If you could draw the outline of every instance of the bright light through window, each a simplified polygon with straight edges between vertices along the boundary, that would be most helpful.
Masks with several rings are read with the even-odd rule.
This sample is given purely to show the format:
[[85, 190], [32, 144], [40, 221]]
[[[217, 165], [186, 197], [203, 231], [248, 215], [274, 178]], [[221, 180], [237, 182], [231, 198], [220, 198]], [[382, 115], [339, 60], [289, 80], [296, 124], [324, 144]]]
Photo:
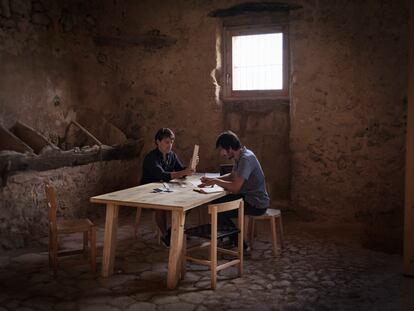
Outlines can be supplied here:
[[268, 34], [232, 36], [232, 61], [233, 83], [232, 88], [234, 91], [253, 90], [283, 90], [283, 33], [268, 33]]

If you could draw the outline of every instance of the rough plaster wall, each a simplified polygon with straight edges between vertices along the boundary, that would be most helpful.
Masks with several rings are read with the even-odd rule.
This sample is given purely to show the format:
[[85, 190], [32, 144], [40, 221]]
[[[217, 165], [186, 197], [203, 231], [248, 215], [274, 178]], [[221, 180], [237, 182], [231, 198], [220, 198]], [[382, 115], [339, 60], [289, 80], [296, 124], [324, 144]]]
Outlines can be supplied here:
[[[51, 137], [77, 106], [87, 106], [100, 112], [131, 137], [145, 138], [145, 152], [153, 148], [153, 135], [160, 126], [169, 126], [177, 132], [176, 149], [185, 161], [190, 157], [193, 143], [201, 143], [200, 170], [215, 170], [220, 162], [213, 148], [216, 134], [229, 127], [241, 134], [242, 140], [258, 154], [270, 183], [270, 191], [279, 199], [292, 198], [297, 212], [309, 211], [314, 218], [325, 217], [349, 221], [360, 221], [367, 225], [372, 237], [391, 237], [382, 241], [400, 242], [403, 181], [406, 79], [406, 1], [327, 1], [296, 1], [305, 7], [293, 13], [290, 26], [291, 42], [292, 97], [289, 123], [287, 107], [255, 104], [259, 111], [254, 113], [246, 102], [236, 109], [215, 103], [215, 90], [210, 73], [216, 66], [216, 20], [206, 16], [208, 12], [246, 1], [141, 1], [137, 2], [93, 1], [18, 1], [1, 1], [0, 54], [0, 115], [6, 126], [20, 119]], [[159, 33], [177, 41], [169, 46], [159, 46], [153, 42], [135, 44], [145, 33]], [[95, 36], [108, 36], [122, 39], [102, 46], [94, 44]], [[14, 2], [30, 8], [18, 14], [3, 4]], [[290, 125], [291, 159], [286, 142]]]
[[[123, 58], [118, 58], [121, 79], [124, 89], [119, 98], [119, 109], [109, 118], [119, 125], [125, 122], [130, 128], [127, 132], [136, 132], [146, 140], [146, 152], [153, 147], [153, 137], [157, 129], [162, 126], [171, 127], [177, 134], [175, 149], [186, 162], [190, 158], [194, 143], [200, 144], [200, 156], [199, 171], [217, 171], [218, 165], [224, 161], [218, 157], [214, 147], [217, 134], [226, 129], [231, 129], [240, 135], [242, 142], [254, 151], [260, 159], [267, 178], [269, 191], [274, 201], [288, 199], [290, 194], [290, 160], [288, 140], [289, 134], [289, 106], [270, 103], [255, 102], [231, 104], [216, 102], [216, 90], [210, 74], [217, 66], [216, 44], [218, 27], [217, 19], [207, 17], [208, 13], [216, 9], [229, 7], [242, 1], [187, 1], [140, 1], [139, 5], [113, 5], [110, 20], [117, 20], [120, 16], [124, 16], [124, 24], [120, 31], [124, 37], [132, 37], [137, 33], [145, 33], [154, 29], [177, 40], [175, 44], [168, 48], [158, 49], [141, 49], [132, 47], [122, 52]], [[107, 51], [118, 51], [119, 47], [115, 45], [106, 47]]]
[[292, 190], [292, 198], [298, 211], [308, 211], [317, 218], [324, 216], [343, 221], [359, 221], [366, 225], [369, 242], [373, 246], [377, 244], [393, 249], [399, 248], [401, 241], [403, 196], [405, 123], [406, 115], [407, 47], [407, 1], [367, 1], [361, 2], [337, 0], [333, 1], [303, 1], [304, 9], [295, 16], [292, 29], [293, 77], [291, 110]]
[[[113, 96], [112, 91], [106, 88], [106, 84], [117, 84], [111, 71], [101, 63], [99, 51], [93, 43], [93, 35], [97, 28], [96, 15], [103, 9], [98, 5], [94, 5], [90, 2], [74, 1], [69, 3], [64, 1], [50, 1], [7, 0], [2, 1], [0, 21], [0, 62], [1, 66], [0, 85], [0, 122], [9, 127], [19, 120], [40, 131], [51, 140], [56, 143], [62, 138], [68, 121], [73, 117], [77, 107], [97, 107], [97, 105], [111, 105]], [[84, 98], [87, 93], [93, 100]]]
[[[160, 49], [143, 49], [132, 47], [122, 52], [122, 57], [118, 58], [121, 79], [124, 89], [118, 100], [119, 110], [113, 112], [113, 119], [116, 124], [124, 123], [131, 129], [127, 130], [135, 133], [146, 140], [145, 152], [154, 147], [153, 140], [156, 130], [161, 127], [170, 127], [176, 132], [175, 149], [184, 161], [188, 161], [195, 143], [200, 144], [200, 169], [214, 170], [218, 165], [213, 146], [215, 137], [221, 129], [221, 111], [214, 101], [215, 89], [209, 73], [215, 68], [215, 21], [206, 17], [209, 9], [193, 1], [140, 1], [139, 5], [116, 5], [111, 10], [115, 16], [124, 16], [125, 23], [121, 31], [123, 36], [133, 37], [138, 33], [145, 33], [156, 30], [177, 40], [172, 47]], [[116, 45], [107, 47], [108, 51], [120, 50]]]
[[[117, 110], [117, 94], [122, 91], [115, 68], [105, 60], [110, 57], [102, 53], [100, 47], [94, 43], [95, 36], [101, 32], [98, 18], [107, 8], [99, 1], [60, 1], [2, 0], [0, 4], [0, 122], [9, 128], [17, 121], [21, 121], [41, 132], [53, 142], [58, 143], [63, 136], [68, 122], [80, 108], [88, 108], [100, 113]], [[87, 203], [90, 196], [135, 185], [139, 182], [140, 160], [133, 161], [114, 161], [43, 172], [23, 172], [9, 177], [6, 186], [0, 189], [0, 248], [22, 247], [30, 238], [47, 234], [43, 181], [50, 178], [57, 187], [57, 194], [61, 201], [61, 212], [64, 216], [85, 214], [87, 206], [92, 211], [98, 210], [97, 204], [92, 207]]]
[[[216, 45], [217, 19], [206, 17], [210, 11], [230, 6], [241, 1], [170, 1], [113, 2], [85, 1], [36, 1], [38, 9], [28, 1], [20, 0], [27, 5], [25, 16], [12, 12], [1, 19], [3, 23], [0, 34], [3, 41], [0, 52], [3, 66], [0, 81], [1, 121], [9, 126], [19, 119], [40, 131], [55, 142], [62, 136], [67, 120], [73, 116], [75, 111], [82, 113], [82, 108], [87, 107], [99, 112], [121, 129], [130, 137], [145, 139], [144, 153], [153, 148], [153, 137], [157, 129], [162, 126], [171, 127], [176, 133], [176, 150], [185, 162], [189, 159], [194, 143], [201, 144], [199, 170], [216, 171], [221, 161], [214, 150], [215, 138], [222, 130], [230, 128], [241, 133], [242, 141], [257, 153], [269, 178], [269, 187], [284, 198], [289, 198], [289, 165], [283, 165], [290, 159], [287, 150], [288, 125], [287, 109], [266, 109], [273, 116], [262, 122], [263, 113], [255, 114], [248, 104], [239, 111], [245, 115], [250, 114], [243, 124], [227, 123], [223, 105], [218, 105], [215, 98], [216, 90], [210, 74], [216, 67]], [[175, 42], [167, 47], [151, 41], [136, 43], [147, 33], [161, 34]], [[284, 137], [283, 153], [276, 153], [277, 169], [274, 168], [275, 159], [265, 159], [267, 144], [277, 151], [280, 138]], [[96, 37], [111, 38], [105, 45], [94, 44]], [[43, 15], [41, 24], [34, 21], [33, 14]], [[264, 137], [259, 140], [255, 139], [255, 135]], [[281, 168], [285, 169], [282, 174], [277, 172]], [[263, 142], [266, 146], [260, 146], [259, 141]], [[283, 123], [273, 125], [272, 121]]]
[[25, 172], [14, 175], [9, 178], [6, 186], [0, 189], [0, 249], [16, 248], [22, 247], [29, 241], [48, 234], [47, 209], [44, 186], [44, 182], [48, 181], [55, 188], [58, 205], [58, 217], [64, 217], [72, 218], [89, 216], [93, 220], [104, 215], [104, 205], [92, 204], [88, 202], [91, 196], [125, 188], [137, 183], [136, 176], [124, 173], [138, 171], [139, 161], [109, 161], [74, 167], [68, 167], [42, 172]]
[[285, 103], [280, 103], [272, 101], [251, 101], [247, 102], [224, 103], [223, 108], [223, 123], [225, 128], [229, 128], [238, 133], [240, 138], [244, 144], [256, 154], [261, 164], [266, 176], [267, 188], [271, 201], [271, 205], [278, 208], [285, 207], [290, 198], [290, 176], [291, 172], [290, 163], [289, 136], [289, 105]]

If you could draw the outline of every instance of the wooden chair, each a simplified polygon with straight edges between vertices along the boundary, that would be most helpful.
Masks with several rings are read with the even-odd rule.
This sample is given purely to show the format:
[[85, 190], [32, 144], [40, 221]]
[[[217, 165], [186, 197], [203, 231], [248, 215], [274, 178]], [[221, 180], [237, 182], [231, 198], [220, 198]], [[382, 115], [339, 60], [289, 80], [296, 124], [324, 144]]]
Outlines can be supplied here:
[[[191, 261], [199, 264], [208, 266], [211, 273], [211, 288], [215, 290], [217, 282], [217, 272], [223, 269], [233, 266], [238, 266], [238, 275], [241, 276], [243, 272], [243, 254], [244, 204], [242, 199], [219, 204], [213, 204], [208, 206], [208, 212], [211, 216], [211, 224], [207, 224], [187, 229], [185, 232], [183, 242], [182, 267], [181, 276], [183, 280], [186, 272], [186, 262]], [[218, 226], [217, 217], [218, 219], [218, 213], [238, 209], [238, 228], [226, 228], [222, 226]], [[222, 248], [217, 245], [217, 240], [236, 234], [238, 235], [238, 244], [237, 251]], [[208, 246], [209, 254], [209, 259], [202, 259], [189, 256], [188, 253], [195, 250], [204, 248]], [[186, 241], [187, 236], [195, 236], [210, 240], [209, 241], [187, 248]], [[234, 259], [219, 265], [217, 255], [218, 251], [219, 252], [236, 257]]]
[[[88, 219], [83, 219], [57, 220], [57, 206], [55, 192], [53, 187], [47, 183], [45, 185], [46, 198], [48, 207], [49, 225], [49, 264], [52, 269], [53, 267], [54, 274], [56, 277], [58, 266], [58, 257], [83, 253], [85, 258], [87, 258], [88, 246], [88, 240], [90, 244], [90, 263], [92, 272], [96, 272], [96, 229], [93, 223]], [[71, 234], [73, 233], [83, 233], [83, 249], [78, 250], [58, 251], [58, 235], [63, 234]]]
[[[265, 215], [255, 216], [248, 215], [248, 222], [247, 228], [248, 226], [247, 234], [249, 238], [249, 245], [252, 250], [253, 246], [254, 239], [256, 235], [256, 221], [269, 221], [271, 232], [271, 237], [273, 249], [273, 254], [276, 255], [277, 253], [277, 241], [279, 240], [281, 250], [284, 246], [283, 230], [282, 223], [282, 218], [280, 210], [276, 209], [267, 208]], [[279, 234], [276, 234], [278, 230]]]

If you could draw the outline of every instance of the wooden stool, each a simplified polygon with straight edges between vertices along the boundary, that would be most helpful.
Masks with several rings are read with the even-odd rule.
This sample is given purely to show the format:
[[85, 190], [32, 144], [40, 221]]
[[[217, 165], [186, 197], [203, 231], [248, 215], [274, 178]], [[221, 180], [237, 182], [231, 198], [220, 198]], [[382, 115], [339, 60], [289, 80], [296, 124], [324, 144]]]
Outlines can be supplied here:
[[[269, 221], [270, 226], [272, 234], [271, 239], [272, 237], [273, 252], [275, 256], [277, 253], [277, 240], [279, 239], [281, 250], [284, 246], [283, 230], [282, 223], [282, 219], [280, 210], [276, 209], [272, 209], [268, 208], [265, 214], [258, 216], [247, 215], [248, 217], [248, 231], [247, 229], [249, 240], [249, 245], [252, 250], [253, 248], [253, 243], [255, 235], [255, 225], [256, 221], [261, 220], [265, 220]], [[278, 228], [279, 234], [275, 233]]]

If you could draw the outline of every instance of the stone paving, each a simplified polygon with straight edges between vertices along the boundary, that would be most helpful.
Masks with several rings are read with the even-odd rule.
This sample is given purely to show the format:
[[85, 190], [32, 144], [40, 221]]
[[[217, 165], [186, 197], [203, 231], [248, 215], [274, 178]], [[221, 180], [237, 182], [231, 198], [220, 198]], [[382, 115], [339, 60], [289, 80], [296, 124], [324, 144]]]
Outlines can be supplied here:
[[[255, 249], [245, 256], [244, 277], [237, 278], [236, 268], [226, 269], [219, 274], [217, 289], [211, 291], [209, 274], [205, 267], [189, 264], [186, 278], [176, 290], [166, 290], [166, 278], [168, 249], [155, 243], [150, 214], [145, 212], [138, 240], [134, 238], [131, 223], [132, 215], [122, 218], [118, 233], [118, 243], [114, 276], [108, 279], [101, 278], [98, 273], [90, 273], [87, 266], [62, 266], [55, 280], [49, 270], [47, 260], [46, 241], [21, 250], [0, 254], [0, 310], [111, 310], [182, 310], [338, 310], [414, 310], [414, 279], [400, 276], [402, 256], [376, 252], [363, 248], [353, 240], [333, 233], [332, 228], [324, 229], [316, 225], [292, 220], [285, 221], [285, 248], [276, 257], [272, 256], [271, 245], [263, 234], [259, 236]], [[81, 236], [70, 236], [62, 241], [65, 248], [81, 244]], [[98, 223], [98, 246], [102, 246], [103, 223]]]

